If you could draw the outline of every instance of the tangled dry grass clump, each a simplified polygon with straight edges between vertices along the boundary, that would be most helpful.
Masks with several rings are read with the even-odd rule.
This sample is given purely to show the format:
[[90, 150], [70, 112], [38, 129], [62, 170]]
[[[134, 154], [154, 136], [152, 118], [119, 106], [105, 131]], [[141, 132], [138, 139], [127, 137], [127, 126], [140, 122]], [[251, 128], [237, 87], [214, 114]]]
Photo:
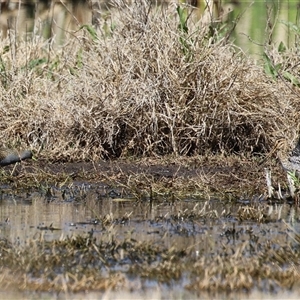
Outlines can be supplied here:
[[278, 135], [294, 136], [296, 130], [295, 125], [299, 108], [297, 93], [284, 80], [274, 81], [267, 76], [263, 70], [231, 44], [209, 38], [205, 29], [191, 21], [187, 23], [188, 32], [179, 28], [179, 19], [174, 6], [160, 10], [150, 9], [143, 1], [133, 6], [128, 6], [118, 0], [118, 6], [111, 10], [110, 18], [100, 20], [100, 29], [96, 30], [85, 25], [75, 34], [70, 34], [63, 47], [56, 48], [34, 35], [30, 41], [13, 42], [13, 38], [1, 41], [0, 82], [0, 127], [2, 140], [11, 145], [27, 144], [34, 149], [43, 148], [47, 158], [58, 160], [75, 160], [136, 156], [163, 155], [167, 154], [186, 155], [221, 152], [264, 152]]

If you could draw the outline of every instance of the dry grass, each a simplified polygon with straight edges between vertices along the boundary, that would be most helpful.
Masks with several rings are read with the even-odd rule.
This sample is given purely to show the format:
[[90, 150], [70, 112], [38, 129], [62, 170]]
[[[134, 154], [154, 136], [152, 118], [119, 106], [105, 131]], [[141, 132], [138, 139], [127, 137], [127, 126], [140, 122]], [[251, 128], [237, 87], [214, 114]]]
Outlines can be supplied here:
[[[23, 42], [14, 37], [1, 41], [0, 72], [0, 125], [2, 142], [10, 146], [42, 150], [39, 155], [52, 161], [67, 161], [136, 156], [144, 157], [140, 162], [129, 163], [123, 168], [118, 164], [91, 164], [65, 170], [65, 166], [46, 166], [42, 160], [32, 164], [17, 176], [6, 176], [5, 181], [15, 181], [15, 193], [20, 183], [31, 188], [34, 184], [44, 191], [45, 199], [50, 201], [57, 195], [50, 189], [55, 185], [64, 185], [73, 179], [97, 182], [111, 182], [113, 191], [128, 194], [140, 200], [137, 204], [151, 206], [162, 199], [171, 204], [184, 195], [195, 199], [222, 195], [222, 199], [248, 200], [239, 208], [224, 206], [220, 212], [199, 201], [192, 210], [177, 211], [146, 221], [159, 227], [158, 243], [137, 241], [132, 238], [118, 235], [114, 214], [99, 215], [97, 230], [102, 233], [99, 239], [94, 239], [92, 230], [85, 236], [75, 236], [47, 242], [42, 235], [21, 245], [4, 239], [0, 240], [1, 255], [0, 266], [1, 271], [0, 288], [39, 291], [76, 292], [98, 290], [131, 289], [133, 278], [143, 287], [143, 279], [151, 279], [161, 284], [186, 284], [185, 288], [199, 294], [203, 292], [215, 292], [249, 291], [256, 288], [265, 291], [290, 288], [299, 284], [299, 235], [293, 231], [293, 239], [286, 239], [292, 228], [284, 227], [276, 237], [264, 233], [262, 225], [271, 222], [270, 207], [259, 196], [265, 188], [264, 174], [256, 159], [248, 155], [268, 150], [275, 139], [283, 135], [292, 141], [297, 136], [299, 113], [298, 90], [281, 77], [274, 81], [265, 74], [262, 68], [246, 57], [237, 48], [221, 39], [210, 39], [205, 28], [189, 20], [189, 34], [178, 28], [179, 20], [173, 5], [161, 11], [152, 10], [141, 0], [137, 6], [126, 6], [121, 0], [111, 12], [111, 16], [101, 20], [97, 32], [87, 26], [69, 35], [63, 47], [58, 48], [36, 36]], [[200, 239], [191, 247], [180, 250], [177, 244], [164, 246], [167, 235]], [[221, 225], [216, 228], [216, 238], [202, 233], [211, 220], [217, 220]], [[83, 202], [82, 189], [66, 197], [63, 189], [56, 192], [63, 201], [78, 194]], [[227, 227], [227, 219], [236, 221], [239, 226], [246, 221], [244, 228]], [[128, 213], [119, 218], [125, 228], [131, 217]], [[239, 157], [228, 156], [235, 152], [244, 153]], [[251, 222], [260, 224], [244, 230]], [[207, 154], [200, 157], [183, 157], [197, 154]], [[40, 229], [54, 230], [51, 225]], [[273, 224], [282, 224], [277, 217]], [[164, 155], [164, 161], [155, 158]], [[151, 169], [153, 163], [160, 168]]]
[[[199, 24], [188, 22], [189, 34], [178, 29], [179, 19], [173, 6], [161, 10], [152, 10], [142, 1], [136, 6], [127, 6], [120, 0], [118, 6], [111, 11], [110, 19], [102, 20], [98, 31], [89, 33], [86, 27], [69, 36], [64, 46], [58, 49], [51, 46], [51, 41], [44, 42], [37, 36], [26, 42], [15, 42], [13, 36], [7, 40], [1, 41], [1, 81], [0, 126], [2, 142], [14, 146], [29, 146], [37, 151], [42, 147], [44, 156], [52, 160], [80, 160], [116, 157], [162, 155], [173, 153], [177, 155], [186, 155], [221, 152], [262, 152], [269, 148], [274, 139], [280, 135], [294, 138], [296, 130], [295, 121], [299, 118], [298, 95], [283, 80], [273, 81], [251, 60], [244, 57], [240, 50], [222, 40], [211, 43], [205, 31]], [[103, 30], [104, 21], [108, 25], [113, 25], [114, 30]]]

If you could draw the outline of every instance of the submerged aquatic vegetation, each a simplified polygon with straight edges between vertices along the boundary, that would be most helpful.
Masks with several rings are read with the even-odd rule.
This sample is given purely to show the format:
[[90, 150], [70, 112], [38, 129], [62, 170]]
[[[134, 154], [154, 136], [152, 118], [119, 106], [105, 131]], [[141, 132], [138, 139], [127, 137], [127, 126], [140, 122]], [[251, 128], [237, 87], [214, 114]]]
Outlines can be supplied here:
[[[183, 281], [185, 288], [197, 293], [205, 291], [214, 292], [250, 291], [254, 288], [265, 291], [275, 291], [280, 288], [289, 288], [299, 283], [300, 277], [295, 266], [299, 259], [300, 235], [285, 222], [278, 222], [281, 218], [280, 208], [265, 214], [260, 226], [256, 226], [255, 222], [249, 223], [249, 219], [241, 220], [235, 207], [229, 207], [224, 211], [222, 207], [214, 208], [213, 202], [209, 201], [202, 204], [197, 203], [191, 208], [171, 212], [161, 217], [140, 219], [133, 213], [127, 223], [119, 223], [122, 216], [112, 213], [110, 225], [103, 228], [107, 215], [99, 216], [98, 222], [90, 225], [91, 230], [84, 234], [77, 234], [48, 241], [44, 229], [32, 239], [10, 241], [4, 238], [0, 239], [0, 266], [2, 273], [0, 284], [1, 289], [16, 288], [29, 291], [56, 291], [73, 292], [115, 289], [130, 289], [132, 280], [139, 282], [139, 286], [146, 287], [150, 281], [172, 285], [181, 285]], [[264, 204], [256, 204], [251, 210], [266, 211], [272, 206]], [[272, 233], [268, 228], [269, 222], [277, 222], [278, 230]], [[147, 224], [147, 234], [142, 234], [138, 227]]]

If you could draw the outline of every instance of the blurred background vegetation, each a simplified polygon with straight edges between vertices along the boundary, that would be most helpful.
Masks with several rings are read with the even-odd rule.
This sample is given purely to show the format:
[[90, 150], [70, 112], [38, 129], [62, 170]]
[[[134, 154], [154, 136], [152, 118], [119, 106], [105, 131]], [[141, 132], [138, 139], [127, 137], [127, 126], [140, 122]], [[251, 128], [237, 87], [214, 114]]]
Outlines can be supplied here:
[[[207, 23], [213, 33], [218, 32], [219, 37], [225, 36], [249, 54], [256, 56], [262, 54], [269, 45], [279, 46], [281, 42], [287, 47], [299, 46], [298, 36], [299, 32], [299, 7], [300, 1], [266, 0], [247, 1], [233, 0], [179, 0], [178, 2], [192, 13], [194, 21], [202, 20]], [[74, 32], [83, 24], [99, 26], [99, 20], [104, 19], [111, 23], [110, 13], [119, 1], [129, 3], [133, 1], [71, 0], [38, 0], [26, 0], [20, 1], [0, 0], [0, 26], [3, 36], [6, 37], [9, 30], [16, 30], [18, 34], [32, 32], [42, 35], [46, 38], [55, 37], [55, 43], [62, 43], [66, 33]], [[160, 1], [148, 0], [155, 6], [159, 8], [174, 4], [174, 2], [165, 0]]]

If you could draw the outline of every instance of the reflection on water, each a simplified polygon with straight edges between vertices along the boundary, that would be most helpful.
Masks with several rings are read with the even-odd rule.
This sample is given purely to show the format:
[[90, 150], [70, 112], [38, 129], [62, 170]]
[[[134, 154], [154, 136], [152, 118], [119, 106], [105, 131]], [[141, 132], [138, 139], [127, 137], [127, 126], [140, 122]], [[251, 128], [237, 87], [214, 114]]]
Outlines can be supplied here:
[[[146, 241], [154, 245], [163, 245], [169, 248], [174, 247], [178, 249], [192, 249], [195, 257], [222, 255], [222, 245], [235, 245], [237, 250], [245, 241], [250, 241], [250, 247], [243, 249], [244, 255], [251, 257], [252, 251], [257, 251], [259, 246], [271, 240], [276, 241], [274, 245], [285, 244], [293, 239], [293, 232], [286, 224], [292, 225], [296, 232], [300, 232], [299, 223], [299, 213], [295, 207], [287, 204], [273, 205], [258, 201], [248, 206], [249, 202], [244, 201], [240, 203], [225, 203], [217, 200], [205, 201], [188, 200], [171, 203], [162, 200], [150, 205], [150, 199], [143, 201], [135, 201], [132, 197], [124, 198], [115, 190], [108, 191], [105, 187], [93, 186], [76, 186], [71, 188], [55, 189], [44, 192], [34, 191], [30, 193], [19, 193], [3, 190], [0, 202], [0, 230], [1, 238], [6, 238], [18, 244], [22, 244], [32, 238], [42, 238], [46, 240], [52, 240], [59, 239], [63, 236], [92, 234], [97, 239], [103, 241], [112, 238], [122, 241], [127, 237], [141, 242]], [[183, 288], [188, 279], [184, 279], [182, 283], [171, 288], [151, 281], [147, 285], [148, 291], [143, 293], [143, 299], [150, 299], [157, 292], [157, 299], [174, 298], [198, 298]], [[90, 298], [85, 294], [69, 295], [69, 299], [94, 299], [104, 295], [106, 299], [124, 299], [125, 293], [121, 295], [117, 292], [92, 293]], [[261, 223], [254, 219], [240, 221], [241, 209], [244, 216], [252, 216], [250, 208], [256, 206], [267, 218], [268, 222]], [[258, 298], [263, 299], [269, 296], [254, 291], [248, 298], [253, 299]], [[43, 297], [40, 293], [37, 298], [52, 299], [53, 295], [46, 293]], [[135, 293], [128, 293], [128, 299], [133, 296], [140, 297], [139, 292], [135, 289]], [[298, 295], [296, 291], [289, 295], [290, 300]], [[12, 293], [12, 298], [22, 298], [22, 295]], [[203, 294], [203, 298], [210, 299], [210, 295]], [[223, 296], [219, 295], [223, 299], [228, 299], [228, 295]]]
[[[160, 201], [151, 205], [149, 200], [145, 201], [136, 201], [132, 198], [119, 198], [117, 192], [112, 195], [95, 187], [84, 188], [84, 193], [77, 188], [58, 190], [53, 189], [50, 197], [47, 193], [37, 192], [18, 194], [2, 192], [0, 204], [0, 228], [1, 236], [13, 241], [19, 240], [20, 242], [40, 234], [47, 240], [57, 239], [62, 236], [93, 233], [95, 238], [103, 238], [104, 233], [112, 231], [122, 238], [129, 236], [137, 240], [163, 242], [170, 247], [174, 245], [178, 247], [194, 246], [196, 250], [200, 252], [207, 242], [211, 246], [214, 239], [219, 236], [230, 239], [230, 232], [233, 227], [236, 233], [235, 238], [244, 235], [251, 228], [253, 233], [264, 233], [269, 239], [272, 235], [278, 239], [288, 239], [286, 224], [282, 220], [292, 225], [296, 232], [300, 231], [299, 215], [295, 207], [288, 204], [270, 205], [263, 203], [256, 204], [264, 208], [264, 213], [268, 214], [270, 222], [261, 224], [253, 220], [239, 222], [238, 215], [241, 208], [249, 206], [245, 204], [234, 204], [216, 200], [206, 202], [188, 200], [172, 203]], [[207, 218], [194, 217], [193, 212], [199, 212], [206, 209], [210, 214]], [[104, 217], [108, 222], [103, 222]]]
[[[184, 247], [197, 243], [193, 237], [197, 231], [198, 235], [217, 234], [219, 230], [214, 227], [214, 221], [208, 220], [199, 224], [191, 224], [172, 220], [171, 216], [180, 218], [181, 212], [193, 209], [197, 203], [190, 201], [183, 201], [175, 204], [163, 203], [150, 205], [149, 201], [137, 202], [131, 198], [120, 198], [108, 196], [102, 197], [95, 187], [85, 192], [81, 199], [78, 195], [73, 197], [67, 197], [63, 199], [62, 195], [67, 193], [57, 192], [50, 198], [42, 193], [37, 192], [14, 195], [3, 192], [0, 204], [0, 231], [2, 236], [12, 241], [17, 240], [21, 242], [40, 234], [47, 240], [56, 239], [62, 236], [81, 234], [87, 234], [93, 231], [93, 236], [97, 238], [103, 238], [103, 234], [112, 231], [122, 238], [129, 236], [138, 240], [150, 241], [163, 238], [164, 243], [168, 246], [175, 245]], [[100, 220], [104, 217], [108, 218], [109, 224], [104, 224]]]

